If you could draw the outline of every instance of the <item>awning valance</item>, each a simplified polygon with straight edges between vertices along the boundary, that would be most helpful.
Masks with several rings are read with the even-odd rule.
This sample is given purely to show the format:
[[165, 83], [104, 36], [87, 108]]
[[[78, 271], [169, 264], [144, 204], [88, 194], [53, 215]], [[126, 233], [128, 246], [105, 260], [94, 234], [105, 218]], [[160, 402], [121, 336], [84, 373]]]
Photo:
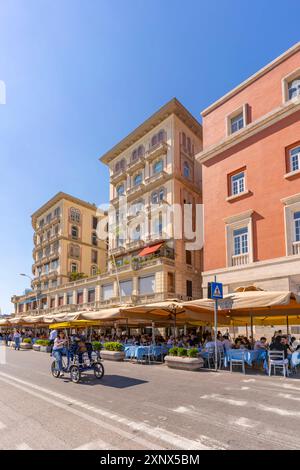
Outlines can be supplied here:
[[146, 256], [156, 252], [160, 249], [163, 244], [163, 242], [161, 242], [161, 243], [146, 247], [137, 255], [140, 257]]

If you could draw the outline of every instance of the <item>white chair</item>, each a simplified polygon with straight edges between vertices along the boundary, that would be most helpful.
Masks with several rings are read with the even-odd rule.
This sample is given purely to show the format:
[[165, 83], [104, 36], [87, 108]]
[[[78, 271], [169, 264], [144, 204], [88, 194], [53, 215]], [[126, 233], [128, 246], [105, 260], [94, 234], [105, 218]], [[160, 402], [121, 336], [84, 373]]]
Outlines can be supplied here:
[[289, 375], [288, 364], [288, 359], [285, 359], [284, 355], [284, 351], [269, 351], [268, 355], [269, 357], [269, 376], [271, 376], [272, 368], [273, 365], [273, 370], [275, 376], [276, 374], [276, 369], [280, 369], [282, 370], [285, 377]]
[[[243, 373], [245, 374], [245, 350], [235, 350], [233, 349], [229, 351], [229, 355], [230, 371], [231, 373], [233, 370], [233, 366], [241, 366], [242, 368]], [[234, 357], [231, 356], [234, 355]]]

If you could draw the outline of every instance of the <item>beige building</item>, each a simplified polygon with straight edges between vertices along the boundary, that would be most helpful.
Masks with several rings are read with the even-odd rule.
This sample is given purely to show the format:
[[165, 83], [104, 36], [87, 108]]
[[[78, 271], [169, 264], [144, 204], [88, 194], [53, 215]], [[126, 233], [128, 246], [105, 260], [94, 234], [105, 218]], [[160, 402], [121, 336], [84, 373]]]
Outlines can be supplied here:
[[[98, 211], [96, 206], [67, 194], [60, 192], [47, 202], [32, 215], [32, 226], [34, 230], [33, 239], [34, 243], [32, 272], [33, 276], [33, 288], [39, 292], [39, 303], [41, 308], [55, 307], [52, 297], [48, 303], [46, 292], [58, 288], [76, 278], [94, 276], [106, 270], [106, 258], [107, 248], [106, 243], [97, 239], [96, 232], [99, 218], [104, 217], [105, 214]], [[20, 303], [18, 312], [26, 310], [36, 309], [36, 299], [30, 302], [26, 295], [25, 304]], [[15, 301], [22, 302], [22, 298], [16, 297]]]
[[[86, 214], [81, 221], [85, 228], [76, 222], [76, 211], [71, 215], [71, 208], [77, 209], [73, 199], [65, 201], [66, 218], [62, 229], [59, 248], [61, 252], [59, 278], [60, 285], [51, 284], [48, 273], [42, 273], [41, 282], [48, 282], [48, 290], [44, 288], [43, 312], [52, 313], [118, 305], [122, 303], [136, 304], [171, 298], [189, 299], [201, 297], [202, 250], [187, 249], [182, 227], [176, 233], [173, 214], [169, 219], [168, 211], [175, 203], [181, 209], [185, 204], [192, 208], [191, 225], [195, 227], [195, 205], [201, 202], [201, 168], [194, 155], [202, 150], [202, 126], [177, 99], [173, 99], [160, 109], [100, 159], [110, 169], [110, 201], [113, 211], [109, 211], [109, 249], [107, 266], [103, 272], [102, 260], [98, 258], [100, 273], [92, 272], [91, 253], [94, 248], [91, 244], [91, 222]], [[34, 274], [38, 283], [38, 270], [44, 263], [44, 239], [48, 213], [54, 214], [58, 200], [53, 200], [32, 216], [36, 232]], [[22, 297], [13, 298], [17, 315], [24, 312], [23, 304], [27, 313], [35, 313], [33, 294]], [[90, 275], [90, 277], [68, 283], [68, 276], [76, 262], [76, 269]], [[80, 246], [80, 260], [70, 256], [70, 249], [73, 244]], [[77, 240], [72, 239], [73, 226], [78, 228]], [[40, 246], [40, 234], [43, 234], [42, 246]], [[63, 249], [62, 239], [67, 243]], [[51, 227], [55, 229], [54, 218]]]

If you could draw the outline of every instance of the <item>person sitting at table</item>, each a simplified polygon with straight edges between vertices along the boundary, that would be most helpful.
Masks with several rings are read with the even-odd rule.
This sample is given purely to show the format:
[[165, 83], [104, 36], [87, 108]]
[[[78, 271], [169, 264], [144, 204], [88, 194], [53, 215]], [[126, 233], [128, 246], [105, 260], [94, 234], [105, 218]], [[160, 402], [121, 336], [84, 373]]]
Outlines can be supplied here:
[[284, 351], [284, 358], [286, 359], [288, 355], [292, 353], [289, 348], [288, 344], [287, 343], [287, 338], [286, 338], [283, 336], [276, 336], [274, 341], [272, 342], [270, 346], [270, 350], [277, 351]]
[[232, 349], [245, 349], [244, 345], [242, 345], [242, 342], [240, 337], [239, 337], [237, 338], [236, 338], [232, 347]]
[[268, 347], [268, 345], [266, 337], [261, 337], [260, 340], [256, 341], [254, 345], [254, 350], [262, 350], [260, 349], [266, 350]]
[[227, 334], [223, 336], [223, 342], [222, 340], [225, 349], [226, 351], [232, 348], [232, 343], [229, 339], [228, 335]]

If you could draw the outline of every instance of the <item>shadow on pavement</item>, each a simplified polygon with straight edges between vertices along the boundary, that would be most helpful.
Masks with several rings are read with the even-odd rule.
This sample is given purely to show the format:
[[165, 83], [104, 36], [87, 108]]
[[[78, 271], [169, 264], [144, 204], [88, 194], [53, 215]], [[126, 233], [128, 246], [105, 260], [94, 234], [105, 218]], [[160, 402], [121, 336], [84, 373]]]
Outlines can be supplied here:
[[[78, 385], [85, 385], [94, 386], [96, 385], [121, 389], [143, 384], [148, 383], [148, 381], [119, 375], [106, 375], [101, 379], [95, 379], [93, 375], [83, 374]], [[69, 382], [68, 374], [65, 374], [64, 379], [65, 382]]]

